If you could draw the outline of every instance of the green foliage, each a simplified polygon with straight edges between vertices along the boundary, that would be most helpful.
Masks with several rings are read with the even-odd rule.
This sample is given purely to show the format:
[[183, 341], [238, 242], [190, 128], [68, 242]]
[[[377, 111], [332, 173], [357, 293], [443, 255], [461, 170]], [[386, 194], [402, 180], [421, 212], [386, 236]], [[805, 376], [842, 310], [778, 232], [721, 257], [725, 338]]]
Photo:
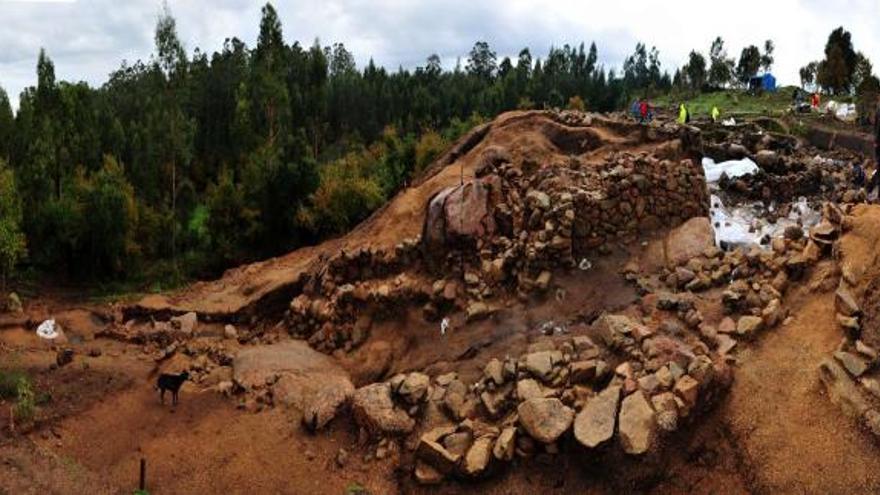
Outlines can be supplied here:
[[745, 87], [751, 78], [756, 76], [761, 65], [761, 55], [759, 49], [754, 44], [743, 48], [735, 71], [736, 79], [741, 85]]
[[17, 398], [19, 382], [23, 380], [28, 380], [27, 375], [22, 371], [14, 369], [0, 369], [0, 399], [8, 400]]
[[345, 495], [370, 495], [367, 489], [359, 483], [355, 482], [347, 484], [345, 491]]
[[0, 160], [8, 160], [12, 141], [14, 134], [14, 117], [7, 93], [1, 86], [0, 88]]
[[240, 251], [244, 239], [252, 235], [257, 212], [245, 207], [242, 188], [236, 185], [231, 174], [228, 170], [223, 170], [216, 184], [212, 184], [207, 191], [207, 228], [210, 239], [210, 244], [215, 254], [225, 261], [233, 261], [239, 259], [241, 255]]
[[707, 76], [706, 61], [703, 55], [695, 51], [690, 51], [688, 63], [682, 68], [683, 82], [683, 86], [694, 92], [700, 92], [707, 83]]
[[750, 94], [743, 90], [735, 90], [717, 91], [697, 94], [689, 98], [679, 98], [681, 95], [670, 95], [656, 99], [654, 103], [659, 106], [677, 110], [678, 103], [683, 100], [694, 117], [698, 118], [709, 117], [712, 108], [717, 107], [725, 118], [729, 116], [738, 117], [742, 115], [762, 115], [779, 116], [788, 111], [791, 103], [791, 94], [794, 88], [790, 87], [783, 87], [774, 92], [765, 92], [760, 95]]
[[100, 170], [88, 177], [80, 173], [76, 179], [75, 192], [79, 200], [83, 218], [89, 220], [82, 223], [81, 237], [82, 241], [81, 250], [91, 262], [92, 268], [100, 273], [122, 274], [125, 270], [126, 262], [139, 255], [139, 247], [135, 241], [138, 219], [138, 212], [135, 202], [134, 188], [127, 181], [123, 169], [114, 158], [108, 155], [104, 159], [104, 165]]
[[25, 237], [21, 230], [22, 214], [21, 206], [13, 172], [10, 168], [7, 167], [4, 160], [0, 157], [0, 275], [4, 289], [6, 279], [13, 271], [18, 262], [26, 255]]
[[321, 171], [321, 184], [313, 196], [311, 207], [302, 215], [302, 221], [313, 230], [322, 235], [341, 233], [366, 218], [368, 214], [380, 206], [386, 199], [380, 183], [380, 178], [375, 176], [375, 171], [382, 169], [381, 160], [385, 154], [382, 145], [376, 145], [370, 149], [352, 153], [323, 167]]
[[710, 49], [710, 65], [708, 73], [708, 81], [710, 85], [716, 88], [724, 88], [733, 80], [734, 72], [734, 60], [727, 57], [727, 53], [724, 47], [724, 43], [721, 37], [717, 37], [713, 42]]
[[856, 91], [856, 109], [859, 119], [862, 124], [870, 124], [874, 118], [878, 118], [878, 102], [880, 102], [880, 79], [873, 75], [869, 75], [862, 80]]
[[36, 409], [37, 398], [35, 394], [33, 385], [28, 375], [22, 371], [15, 369], [4, 369], [0, 371], [0, 399], [9, 400], [14, 400], [12, 412], [17, 421], [28, 422], [33, 419]]
[[[257, 42], [251, 47], [231, 36], [217, 52], [186, 51], [169, 8], [164, 4], [154, 29], [154, 52], [147, 61], [125, 62], [98, 88], [56, 80], [54, 65], [45, 50], [38, 53], [36, 85], [21, 92], [18, 112], [13, 116], [5, 94], [0, 90], [0, 158], [8, 157], [21, 207], [19, 225], [29, 244], [28, 260], [38, 269], [92, 279], [117, 289], [139, 280], [151, 291], [181, 282], [187, 275], [209, 276], [229, 264], [281, 253], [350, 229], [422, 172], [446, 147], [488, 117], [512, 109], [563, 107], [601, 111], [616, 110], [632, 95], [654, 95], [670, 89], [673, 80], [661, 67], [658, 49], [639, 43], [620, 74], [602, 68], [596, 43], [552, 47], [542, 58], [524, 47], [515, 59], [499, 58], [487, 41], [476, 42], [465, 63], [444, 68], [438, 55], [430, 54], [422, 68], [387, 70], [371, 61], [359, 68], [353, 55], [341, 42], [325, 47], [317, 39], [306, 44], [285, 40], [280, 13], [268, 2], [262, 9]], [[699, 92], [708, 80], [706, 59], [694, 51], [688, 65], [676, 75], [677, 87]], [[0, 254], [17, 262], [23, 254], [21, 237], [0, 224], [0, 242], [13, 247]]]
[[32, 420], [36, 410], [35, 397], [32, 385], [30, 381], [27, 377], [20, 377], [16, 384], [16, 401], [12, 411], [17, 421], [28, 422]]
[[840, 26], [830, 34], [825, 48], [825, 59], [819, 62], [816, 77], [818, 84], [828, 91], [834, 94], [848, 93], [852, 87], [858, 59], [851, 40], [851, 34]]
[[430, 130], [422, 134], [415, 146], [415, 166], [414, 173], [417, 174], [424, 170], [441, 154], [445, 151], [448, 146], [448, 142], [436, 131]]

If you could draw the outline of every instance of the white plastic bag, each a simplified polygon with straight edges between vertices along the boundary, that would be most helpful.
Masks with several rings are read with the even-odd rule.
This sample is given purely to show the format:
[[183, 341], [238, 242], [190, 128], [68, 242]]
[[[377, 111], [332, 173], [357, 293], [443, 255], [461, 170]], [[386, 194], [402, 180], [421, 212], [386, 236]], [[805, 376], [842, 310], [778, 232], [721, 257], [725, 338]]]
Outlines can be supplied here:
[[748, 158], [744, 158], [740, 160], [733, 160], [717, 163], [712, 158], [704, 157], [702, 163], [707, 183], [717, 182], [720, 178], [722, 174], [726, 174], [729, 178], [733, 178], [751, 174], [756, 172], [760, 169], [755, 162]]
[[59, 335], [57, 329], [56, 324], [54, 319], [48, 319], [41, 323], [37, 328], [36, 332], [39, 337], [45, 339], [56, 339]]

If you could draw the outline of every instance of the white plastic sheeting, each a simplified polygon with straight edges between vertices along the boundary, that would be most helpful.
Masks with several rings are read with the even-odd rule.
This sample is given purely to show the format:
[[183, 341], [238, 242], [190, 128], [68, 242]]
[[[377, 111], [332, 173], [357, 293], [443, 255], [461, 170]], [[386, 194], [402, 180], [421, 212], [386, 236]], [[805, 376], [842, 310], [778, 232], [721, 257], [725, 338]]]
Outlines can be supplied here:
[[766, 213], [772, 213], [774, 207], [766, 208], [759, 202], [726, 207], [718, 196], [711, 195], [710, 213], [717, 246], [746, 246], [756, 244], [760, 245], [762, 239], [766, 236], [770, 238], [781, 237], [788, 226], [801, 226], [806, 230], [815, 225], [821, 220], [821, 213], [809, 207], [806, 198], [802, 197], [791, 206], [788, 216], [778, 218], [774, 223], [770, 223], [765, 217]]
[[50, 319], [44, 321], [37, 327], [36, 334], [40, 337], [44, 339], [54, 339], [58, 337], [59, 333], [57, 329], [56, 324], [54, 319]]
[[848, 122], [856, 119], [856, 108], [854, 103], [840, 103], [831, 99], [825, 106], [825, 112], [831, 114], [839, 120]]
[[760, 169], [755, 162], [748, 158], [744, 158], [740, 160], [733, 160], [717, 163], [712, 159], [708, 157], [703, 157], [702, 164], [707, 182], [712, 183], [716, 182], [720, 179], [721, 175], [726, 173], [729, 178], [733, 178], [751, 174], [756, 172]]

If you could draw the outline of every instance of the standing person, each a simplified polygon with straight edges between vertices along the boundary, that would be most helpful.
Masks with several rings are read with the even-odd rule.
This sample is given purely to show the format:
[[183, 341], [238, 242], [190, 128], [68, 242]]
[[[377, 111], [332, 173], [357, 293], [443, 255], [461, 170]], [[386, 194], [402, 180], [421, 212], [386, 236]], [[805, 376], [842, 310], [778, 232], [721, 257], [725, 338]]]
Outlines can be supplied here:
[[648, 120], [648, 105], [647, 101], [643, 100], [639, 103], [639, 108], [640, 122], [645, 124]]
[[812, 95], [811, 102], [811, 107], [816, 110], [820, 109], [819, 108], [820, 102], [820, 98], [818, 92], [814, 92]]
[[685, 124], [689, 122], [689, 117], [687, 109], [684, 103], [682, 102], [679, 107], [679, 111], [678, 122], [680, 124]]
[[712, 110], [711, 111], [711, 117], [713, 122], [717, 122], [720, 117], [721, 114], [717, 106], [713, 106]]
[[865, 169], [857, 162], [852, 162], [852, 171], [851, 173], [853, 184], [858, 190], [864, 187], [866, 182], [866, 176]]

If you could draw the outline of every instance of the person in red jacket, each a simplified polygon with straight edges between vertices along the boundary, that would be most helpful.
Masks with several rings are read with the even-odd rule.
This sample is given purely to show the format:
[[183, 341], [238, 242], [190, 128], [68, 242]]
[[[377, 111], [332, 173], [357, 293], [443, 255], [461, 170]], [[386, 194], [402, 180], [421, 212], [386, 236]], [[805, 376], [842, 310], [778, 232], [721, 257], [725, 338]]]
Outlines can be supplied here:
[[648, 120], [648, 112], [649, 108], [648, 104], [646, 100], [641, 100], [639, 106], [640, 121], [645, 124]]

